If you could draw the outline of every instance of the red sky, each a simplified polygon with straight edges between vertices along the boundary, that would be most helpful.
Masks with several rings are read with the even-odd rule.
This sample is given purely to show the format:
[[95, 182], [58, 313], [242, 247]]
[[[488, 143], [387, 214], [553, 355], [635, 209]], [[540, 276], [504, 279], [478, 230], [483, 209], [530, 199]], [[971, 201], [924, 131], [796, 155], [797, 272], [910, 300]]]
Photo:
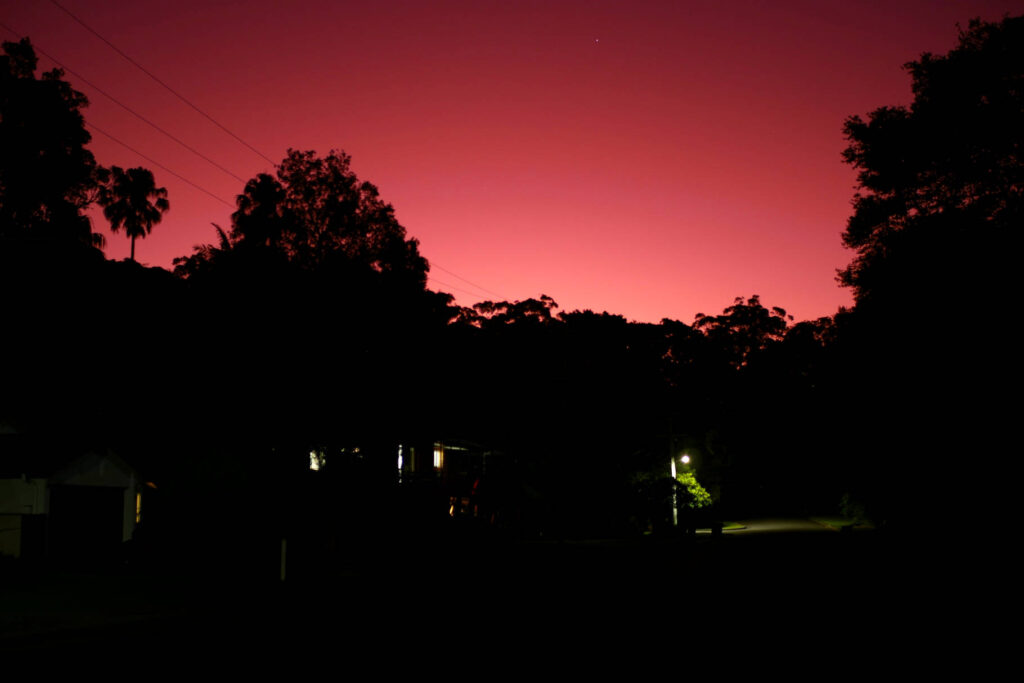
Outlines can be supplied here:
[[[832, 314], [852, 298], [834, 282], [835, 271], [851, 260], [840, 239], [853, 195], [854, 173], [841, 163], [844, 118], [910, 100], [909, 79], [899, 66], [926, 51], [944, 53], [956, 45], [957, 22], [1021, 12], [1022, 3], [973, 0], [664, 1], [361, 1], [57, 0], [70, 12], [271, 160], [280, 161], [288, 148], [347, 151], [359, 176], [374, 183], [432, 264], [431, 287], [450, 292], [465, 306], [484, 298], [521, 299], [547, 293], [566, 310], [590, 308], [653, 323], [665, 317], [691, 322], [696, 312], [718, 313], [740, 295], [760, 294], [764, 304], [784, 307], [799, 320]], [[77, 73], [244, 180], [273, 167], [169, 93], [48, 0], [0, 0], [0, 20]], [[140, 262], [166, 267], [198, 243], [215, 241], [213, 222], [228, 227], [231, 208], [95, 131], [91, 147], [101, 165], [146, 166], [169, 192], [171, 211], [135, 249]], [[66, 78], [91, 99], [85, 119], [231, 205], [244, 184], [142, 123], [74, 74]], [[124, 235], [108, 235], [107, 257], [126, 258], [130, 246]], [[40, 54], [43, 70], [54, 63]]]

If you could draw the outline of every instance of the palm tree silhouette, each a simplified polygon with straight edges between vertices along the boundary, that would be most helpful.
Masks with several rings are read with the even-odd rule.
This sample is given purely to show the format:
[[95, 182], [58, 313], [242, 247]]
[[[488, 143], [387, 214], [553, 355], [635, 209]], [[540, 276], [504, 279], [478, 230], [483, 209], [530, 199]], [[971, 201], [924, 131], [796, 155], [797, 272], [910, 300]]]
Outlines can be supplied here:
[[163, 213], [169, 209], [166, 188], [156, 188], [152, 172], [142, 167], [131, 168], [126, 171], [114, 165], [110, 170], [110, 180], [100, 193], [99, 201], [103, 208], [104, 216], [110, 221], [112, 232], [116, 233], [123, 227], [127, 235], [131, 240], [131, 260], [134, 261], [135, 241], [137, 237], [144, 237], [150, 233], [154, 225], [160, 222]]

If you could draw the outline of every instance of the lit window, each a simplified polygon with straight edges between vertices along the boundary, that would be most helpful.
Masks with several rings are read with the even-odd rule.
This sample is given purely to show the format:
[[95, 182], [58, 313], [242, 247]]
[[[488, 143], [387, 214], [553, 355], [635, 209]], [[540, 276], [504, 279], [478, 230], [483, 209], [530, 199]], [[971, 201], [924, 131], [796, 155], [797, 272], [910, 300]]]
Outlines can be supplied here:
[[434, 442], [433, 461], [434, 470], [439, 470], [443, 469], [444, 461], [444, 448], [442, 442]]

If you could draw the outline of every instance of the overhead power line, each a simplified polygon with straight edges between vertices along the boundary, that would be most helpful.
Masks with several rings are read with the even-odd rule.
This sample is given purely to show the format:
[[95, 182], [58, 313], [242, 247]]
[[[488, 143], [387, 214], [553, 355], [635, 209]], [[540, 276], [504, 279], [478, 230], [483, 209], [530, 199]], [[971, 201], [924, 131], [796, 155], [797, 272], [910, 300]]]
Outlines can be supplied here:
[[[509, 300], [499, 293], [479, 285], [462, 277], [451, 271], [428, 259], [428, 262], [431, 267], [436, 268], [478, 289], [498, 297], [504, 300]], [[477, 296], [477, 293], [472, 295]]]
[[480, 298], [480, 295], [476, 293], [470, 291], [437, 279], [434, 276], [428, 275], [428, 279], [435, 284], [443, 286], [447, 288], [455, 290], [471, 296], [475, 298]]
[[166, 166], [148, 156], [112, 135], [90, 123], [86, 121], [85, 125], [94, 130], [100, 133], [158, 167], [179, 179], [231, 208], [236, 207], [230, 202], [172, 170]]
[[[105, 131], [94, 124], [84, 121], [85, 125], [98, 133], [110, 138], [125, 148], [130, 152], [134, 153], [143, 159], [157, 167], [161, 168], [180, 180], [192, 186], [221, 203], [233, 209], [234, 205], [221, 197], [216, 196], [208, 189], [197, 183], [192, 181], [180, 174], [168, 168], [152, 157], [148, 157], [126, 142]], [[56, 63], [56, 65], [62, 69], [66, 69], [68, 73], [73, 74], [101, 92], [103, 92], [80, 76], [63, 65], [51, 56], [42, 50], [38, 50]], [[24, 34], [14, 30], [0, 21], [0, 26], [19, 38], [24, 36]], [[174, 136], [167, 133], [154, 123], [147, 121], [145, 122], [149, 124], [173, 138]], [[189, 146], [180, 140], [176, 140], [191, 150]], [[221, 169], [236, 178], [232, 172]], [[104, 92], [102, 93], [114, 100], [114, 98]], [[197, 152], [197, 154], [205, 159], [207, 158]], [[38, 49], [37, 45], [33, 45], [33, 48]], [[136, 114], [141, 119], [145, 120], [144, 118]], [[125, 110], [129, 109], [125, 105]]]
[[[55, 0], [49, 1], [110, 47], [122, 57], [189, 106], [239, 142], [271, 164], [275, 162], [230, 130], [140, 64]], [[122, 108], [205, 161], [242, 183], [247, 181], [200, 152], [122, 102], [65, 65], [36, 44], [35, 49], [55, 63], [60, 68], [73, 75]], [[182, 181], [231, 208], [235, 208], [233, 204], [159, 162], [93, 124], [86, 122], [87, 126]], [[507, 300], [503, 295], [473, 282], [431, 261], [430, 265], [482, 291]], [[481, 295], [442, 281], [430, 275], [431, 280], [441, 285], [475, 297]], [[0, 22], [0, 26], [19, 37], [23, 34]]]
[[[55, 63], [58, 67], [71, 74], [128, 112], [219, 170], [244, 184], [247, 181], [161, 127], [141, 114], [137, 112], [84, 77], [41, 48], [38, 44], [32, 43], [35, 51], [45, 56]], [[0, 26], [14, 34], [21, 36], [20, 32], [15, 31], [4, 23], [0, 22]]]
[[183, 95], [170, 86], [117, 47], [109, 40], [95, 30], [78, 17], [55, 0], [49, 0], [52, 4], [65, 13], [87, 30], [106, 44], [121, 56], [187, 105], [253, 152], [271, 164], [275, 164], [275, 162], [208, 114]]

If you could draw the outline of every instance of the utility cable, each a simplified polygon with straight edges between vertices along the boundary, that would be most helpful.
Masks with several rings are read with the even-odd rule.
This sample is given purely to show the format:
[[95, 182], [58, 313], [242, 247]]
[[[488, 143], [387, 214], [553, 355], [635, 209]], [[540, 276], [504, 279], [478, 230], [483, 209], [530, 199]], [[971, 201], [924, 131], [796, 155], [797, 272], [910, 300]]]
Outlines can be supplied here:
[[95, 36], [105, 43], [113, 50], [179, 99], [250, 150], [271, 164], [276, 165], [275, 162], [215, 119], [155, 75], [117, 47], [110, 41], [95, 30], [78, 17], [55, 0], [50, 0], [50, 2]]
[[[235, 208], [235, 205], [192, 181], [131, 146], [109, 133], [95, 125], [87, 121], [83, 121], [84, 125], [100, 133], [113, 141], [175, 177], [179, 179], [231, 208]], [[61, 68], [65, 69], [70, 73], [75, 73], [69, 69], [67, 69], [60, 62], [40, 49], [39, 52], [43, 54], [56, 63]], [[1, 22], [0, 26], [16, 36], [20, 38], [24, 35]], [[74, 74], [79, 78], [88, 83], [88, 81], [77, 74]], [[237, 178], [234, 174], [229, 171], [222, 169], [231, 175]], [[159, 127], [147, 121], [149, 123], [159, 130]], [[33, 45], [34, 49], [38, 46]], [[187, 147], [184, 143], [180, 143]]]
[[[481, 286], [460, 276], [453, 272], [428, 259], [429, 266], [440, 270], [458, 279], [483, 291], [498, 297], [504, 300], [509, 300], [499, 293]], [[478, 296], [477, 294], [473, 294], [474, 296]]]
[[[160, 85], [239, 142], [271, 164], [275, 162], [234, 133], [121, 50], [77, 16], [55, 0], [50, 0], [51, 3]], [[67, 72], [73, 75], [127, 111], [191, 152], [240, 182], [245, 183], [244, 179], [219, 164], [121, 102], [117, 99], [79, 74], [36, 45], [37, 50]], [[191, 186], [232, 208], [234, 205], [199, 185], [179, 174], [91, 123], [86, 125]], [[428, 261], [430, 265], [482, 291], [507, 300], [501, 294], [477, 284], [437, 264]], [[431, 277], [434, 282], [475, 297], [480, 295]], [[16, 35], [21, 35], [1, 22], [1, 26]]]
[[469, 295], [475, 298], [479, 298], [479, 295], [475, 293], [450, 284], [439, 280], [436, 278], [428, 274], [428, 279], [432, 282], [437, 284]]
[[[77, 78], [134, 116], [205, 161], [243, 184], [247, 181], [210, 158], [123, 103], [78, 73], [68, 67], [59, 60], [44, 50], [38, 44], [33, 43], [34, 50], [48, 58], [63, 70]], [[0, 26], [17, 35], [21, 35], [0, 21]]]
[[230, 208], [235, 208], [234, 205], [221, 197], [181, 175], [110, 134], [91, 123], [85, 122], [86, 126], [102, 134], [118, 144], [133, 152], [147, 161], [162, 169], [173, 176], [186, 183], [224, 204]]

